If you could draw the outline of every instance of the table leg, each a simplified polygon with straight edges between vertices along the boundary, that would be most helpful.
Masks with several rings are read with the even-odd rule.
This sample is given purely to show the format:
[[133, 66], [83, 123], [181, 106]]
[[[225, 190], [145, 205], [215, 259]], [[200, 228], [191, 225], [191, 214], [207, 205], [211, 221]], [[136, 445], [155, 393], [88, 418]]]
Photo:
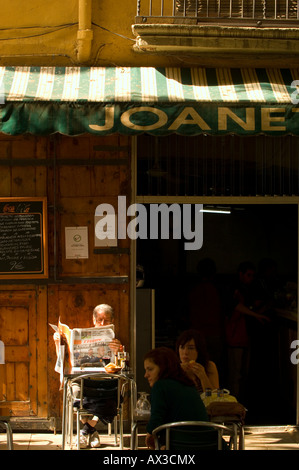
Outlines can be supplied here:
[[67, 379], [64, 379], [63, 392], [63, 401], [62, 420], [62, 450], [65, 450], [65, 443], [66, 425], [66, 409], [67, 389]]
[[136, 421], [132, 426], [131, 431], [131, 450], [135, 450], [137, 449], [137, 445], [138, 429], [138, 425]]
[[245, 450], [245, 441], [244, 428], [242, 424], [240, 424], [239, 427], [239, 450]]

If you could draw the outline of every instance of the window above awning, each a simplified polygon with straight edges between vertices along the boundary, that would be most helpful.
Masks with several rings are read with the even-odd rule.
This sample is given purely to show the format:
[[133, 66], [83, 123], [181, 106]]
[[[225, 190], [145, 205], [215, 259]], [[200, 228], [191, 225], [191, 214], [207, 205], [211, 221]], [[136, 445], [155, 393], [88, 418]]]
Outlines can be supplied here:
[[299, 99], [296, 87], [299, 82], [299, 69], [277, 69], [199, 68], [105, 67], [0, 67], [0, 89], [1, 93], [0, 118], [0, 132], [14, 135], [28, 133], [43, 135], [59, 132], [68, 135], [79, 135], [87, 132], [105, 136], [116, 132], [135, 135], [146, 132], [156, 135], [167, 135], [174, 132], [182, 135], [213, 134], [223, 134], [234, 133], [240, 135], [268, 134], [272, 135], [293, 134], [299, 135], [299, 119], [297, 103]]

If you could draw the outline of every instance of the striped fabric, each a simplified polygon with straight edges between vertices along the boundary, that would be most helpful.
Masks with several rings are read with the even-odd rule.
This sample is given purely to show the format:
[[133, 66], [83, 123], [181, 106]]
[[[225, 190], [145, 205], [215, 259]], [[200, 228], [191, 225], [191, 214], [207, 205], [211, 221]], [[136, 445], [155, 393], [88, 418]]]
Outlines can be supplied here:
[[204, 132], [215, 135], [233, 133], [240, 135], [256, 135], [260, 133], [272, 135], [292, 134], [299, 135], [299, 69], [196, 68], [113, 67], [0, 67], [0, 132], [12, 135], [28, 133], [36, 135], [48, 135], [56, 132], [68, 135], [79, 135], [85, 133], [95, 133], [99, 135], [109, 135], [117, 132], [132, 136], [146, 131], [160, 136], [175, 132], [187, 135], [197, 135]]
[[5, 102], [18, 102], [22, 101], [45, 102], [128, 103], [177, 103], [208, 102], [231, 103], [268, 103], [291, 104], [291, 94], [295, 91], [291, 86], [292, 80], [299, 80], [299, 69], [269, 69], [195, 68], [109, 67], [92, 67], [88, 68], [72, 67], [0, 67], [0, 89]]

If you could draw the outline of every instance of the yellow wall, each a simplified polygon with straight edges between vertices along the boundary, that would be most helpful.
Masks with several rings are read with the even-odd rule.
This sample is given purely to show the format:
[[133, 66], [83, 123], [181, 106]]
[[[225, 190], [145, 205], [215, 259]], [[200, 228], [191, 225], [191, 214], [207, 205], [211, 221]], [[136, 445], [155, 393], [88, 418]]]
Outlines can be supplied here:
[[[53, 0], [49, 2], [42, 0], [31, 0], [27, 2], [20, 0], [0, 1], [1, 12], [0, 19], [0, 65], [43, 65], [70, 66], [74, 65], [99, 66], [188, 66], [196, 65], [205, 66], [227, 66], [228, 62], [235, 66], [272, 67], [276, 66], [297, 67], [299, 58], [299, 50], [297, 46], [299, 38], [299, 28], [246, 28], [209, 25], [175, 24], [162, 24], [160, 20], [156, 25], [145, 23], [139, 18], [139, 24], [134, 28], [135, 36], [131, 28], [136, 22], [137, 0]], [[89, 5], [90, 14], [85, 16], [86, 22], [83, 26], [81, 13]], [[134, 52], [136, 36], [139, 36], [138, 47]], [[142, 5], [147, 8], [150, 0], [143, 0]], [[173, 0], [167, 0], [164, 4], [169, 7]]]
[[[54, 0], [50, 2], [43, 0], [31, 0], [27, 3], [22, 0], [14, 0], [6, 1], [0, 0], [1, 11], [0, 20], [0, 65], [60, 65], [64, 66], [79, 65], [99, 66], [134, 65], [148, 65], [148, 57], [137, 54], [132, 50], [134, 43], [134, 37], [131, 27], [135, 20], [137, 0], [90, 0], [92, 5], [92, 27], [93, 37], [91, 45], [90, 58], [81, 62], [77, 52], [78, 42], [78, 36], [79, 2], [87, 4], [89, 0]], [[154, 60], [157, 65], [166, 63], [162, 57]]]

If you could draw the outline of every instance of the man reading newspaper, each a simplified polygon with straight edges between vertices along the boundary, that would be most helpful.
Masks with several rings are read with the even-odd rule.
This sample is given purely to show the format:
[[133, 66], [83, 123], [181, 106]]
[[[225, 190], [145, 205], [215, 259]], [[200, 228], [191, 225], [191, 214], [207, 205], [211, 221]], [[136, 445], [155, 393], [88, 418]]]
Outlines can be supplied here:
[[[108, 344], [98, 345], [96, 355], [93, 348], [87, 348], [86, 354], [79, 353], [76, 357], [76, 349], [74, 343], [74, 365], [81, 364], [94, 364], [105, 365], [105, 359], [106, 362], [111, 360], [111, 354], [116, 355], [123, 348], [119, 340], [115, 338], [113, 333], [107, 347]], [[98, 433], [95, 428], [96, 425], [99, 420], [106, 421], [107, 419], [107, 407], [105, 407], [106, 416], [101, 416], [101, 412], [102, 406], [94, 402], [90, 408], [93, 409], [94, 415], [91, 419], [88, 417], [82, 417], [82, 421], [84, 424], [80, 434], [80, 448], [85, 448], [89, 445], [92, 447], [100, 447], [100, 441]], [[100, 304], [93, 309], [93, 323], [95, 328], [100, 328], [114, 324], [114, 310], [110, 305], [104, 304]], [[54, 332], [54, 338], [57, 356], [59, 353], [60, 344], [61, 338], [59, 332]], [[73, 394], [75, 398], [80, 398], [80, 385], [74, 382], [73, 389]], [[113, 410], [111, 410], [111, 414], [113, 414]]]

